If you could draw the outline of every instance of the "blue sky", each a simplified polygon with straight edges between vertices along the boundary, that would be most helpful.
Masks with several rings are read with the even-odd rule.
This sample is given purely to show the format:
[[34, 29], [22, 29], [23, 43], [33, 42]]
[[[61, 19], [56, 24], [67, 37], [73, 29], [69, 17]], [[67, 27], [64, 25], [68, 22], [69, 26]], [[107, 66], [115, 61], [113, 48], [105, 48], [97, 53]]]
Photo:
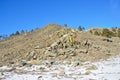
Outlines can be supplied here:
[[120, 0], [0, 0], [0, 34], [9, 34], [17, 31], [17, 30], [19, 31], [23, 29], [24, 30], [29, 30], [34, 29], [37, 27], [42, 27], [50, 23], [54, 23], [62, 25], [67, 24], [72, 27], [75, 28], [76, 28], [80, 25], [86, 27], [84, 28], [88, 29], [95, 26], [106, 27], [111, 27], [116, 26], [120, 27]]

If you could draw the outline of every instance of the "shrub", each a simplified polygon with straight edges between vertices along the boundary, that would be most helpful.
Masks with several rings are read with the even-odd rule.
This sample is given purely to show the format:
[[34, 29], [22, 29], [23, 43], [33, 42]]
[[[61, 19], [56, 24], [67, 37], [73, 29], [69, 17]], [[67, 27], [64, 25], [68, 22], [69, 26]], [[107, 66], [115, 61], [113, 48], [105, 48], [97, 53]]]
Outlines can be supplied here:
[[94, 34], [95, 35], [99, 36], [101, 34], [99, 32], [95, 31]]
[[113, 36], [114, 36], [114, 34], [111, 30], [110, 32], [109, 29], [103, 29], [102, 32], [102, 36], [104, 36], [110, 38]]
[[88, 31], [92, 34], [93, 33], [92, 30]]
[[15, 35], [20, 35], [20, 32], [18, 31], [16, 31]]
[[120, 29], [118, 29], [117, 34], [117, 35], [120, 39]]

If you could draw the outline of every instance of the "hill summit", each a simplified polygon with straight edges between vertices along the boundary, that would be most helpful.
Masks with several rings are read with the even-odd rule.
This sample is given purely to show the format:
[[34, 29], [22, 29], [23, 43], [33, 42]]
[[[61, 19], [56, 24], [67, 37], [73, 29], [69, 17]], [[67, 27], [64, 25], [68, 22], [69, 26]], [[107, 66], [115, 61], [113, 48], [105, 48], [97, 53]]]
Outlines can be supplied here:
[[[55, 61], [57, 60], [62, 61], [83, 61], [81, 62], [88, 61], [95, 61], [107, 59], [108, 57], [118, 55], [120, 50], [120, 38], [116, 37], [108, 38], [101, 36], [92, 35], [90, 30], [86, 31], [81, 31], [70, 28], [67, 28], [60, 25], [54, 24], [50, 24], [41, 29], [33, 30], [35, 31], [25, 33], [20, 35], [14, 36], [9, 39], [2, 41], [0, 41], [0, 65], [15, 65], [40, 64], [42, 60], [46, 60]], [[94, 31], [94, 29], [90, 29], [93, 31]]]

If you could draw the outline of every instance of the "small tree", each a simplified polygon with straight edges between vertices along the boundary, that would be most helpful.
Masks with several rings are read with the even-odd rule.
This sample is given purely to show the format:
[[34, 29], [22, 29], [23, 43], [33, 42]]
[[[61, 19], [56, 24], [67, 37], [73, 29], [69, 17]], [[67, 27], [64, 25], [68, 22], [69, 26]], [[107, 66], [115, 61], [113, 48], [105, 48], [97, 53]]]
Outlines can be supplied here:
[[2, 35], [0, 35], [0, 40], [2, 40]]
[[19, 35], [21, 33], [18, 31], [16, 31], [15, 35]]
[[83, 31], [85, 28], [81, 26], [78, 26], [78, 29], [79, 31]]
[[67, 24], [64, 24], [65, 27], [68, 27]]
[[0, 40], [5, 40], [9, 38], [8, 35], [0, 35]]
[[26, 31], [23, 30], [21, 30], [21, 34], [22, 34]]

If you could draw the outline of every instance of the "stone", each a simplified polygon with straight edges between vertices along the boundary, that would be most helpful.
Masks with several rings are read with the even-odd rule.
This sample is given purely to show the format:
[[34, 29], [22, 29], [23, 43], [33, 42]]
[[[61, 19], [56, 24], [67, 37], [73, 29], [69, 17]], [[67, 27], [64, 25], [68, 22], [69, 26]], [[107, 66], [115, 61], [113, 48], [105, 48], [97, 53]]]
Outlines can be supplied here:
[[75, 62], [74, 65], [75, 67], [80, 65], [80, 63], [79, 62]]
[[21, 62], [22, 66], [23, 66], [27, 65], [27, 61], [23, 60]]
[[86, 40], [85, 39], [82, 43], [83, 46], [88, 46], [89, 47], [92, 43], [90, 41]]
[[51, 61], [50, 64], [53, 65], [54, 63], [54, 61]]
[[12, 61], [8, 63], [13, 64], [15, 63]]
[[60, 71], [59, 76], [65, 76], [65, 72], [64, 71]]
[[56, 57], [56, 54], [52, 53], [48, 54], [48, 57]]
[[112, 40], [108, 39], [103, 39], [103, 41], [110, 42], [114, 42]]
[[35, 56], [34, 54], [33, 59], [36, 60], [37, 58], [36, 54]]
[[39, 76], [37, 80], [42, 80], [42, 76]]
[[32, 60], [31, 59], [30, 64], [34, 65], [38, 65], [40, 63], [39, 60]]
[[113, 54], [111, 53], [106, 53], [107, 56], [111, 56]]
[[15, 70], [17, 68], [13, 67], [12, 68], [8, 70], [10, 72]]
[[79, 53], [86, 53], [84, 54], [88, 53], [88, 50], [87, 49], [80, 49]]
[[32, 51], [30, 54], [31, 58], [32, 57], [35, 55], [35, 51]]
[[90, 65], [92, 66], [88, 66], [86, 70], [97, 70], [98, 68], [94, 65]]
[[39, 69], [42, 73], [46, 68], [45, 67], [40, 67]]
[[86, 70], [85, 75], [87, 75], [91, 74], [91, 71], [87, 71]]
[[76, 52], [75, 51], [71, 51], [70, 55], [72, 56], [76, 56]]
[[15, 66], [19, 66], [20, 67], [21, 66], [20, 62], [16, 62], [15, 65]]
[[51, 67], [54, 63], [54, 61], [50, 61], [52, 62], [48, 62], [47, 61], [46, 66]]
[[99, 45], [95, 45], [94, 43], [93, 48], [94, 48], [98, 50], [102, 49], [101, 48]]
[[30, 60], [31, 58], [35, 60], [36, 58], [37, 60], [37, 56], [35, 51], [32, 51], [30, 54]]
[[108, 49], [104, 49], [103, 52], [104, 53], [109, 55], [110, 54], [111, 56], [111, 51]]
[[35, 49], [40, 49], [40, 46], [36, 46]]

